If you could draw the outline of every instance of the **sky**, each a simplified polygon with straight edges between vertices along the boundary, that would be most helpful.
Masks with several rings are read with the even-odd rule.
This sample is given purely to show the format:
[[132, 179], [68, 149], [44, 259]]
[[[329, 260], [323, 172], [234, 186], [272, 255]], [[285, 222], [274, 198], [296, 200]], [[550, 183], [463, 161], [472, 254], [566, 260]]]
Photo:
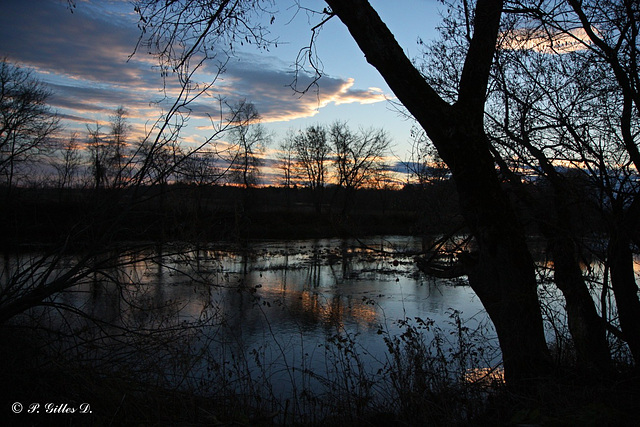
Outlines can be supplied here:
[[[66, 131], [86, 134], [86, 125], [100, 123], [106, 126], [113, 111], [121, 105], [127, 110], [132, 137], [139, 137], [160, 114], [155, 102], [162, 98], [163, 81], [154, 58], [141, 50], [131, 57], [139, 37], [138, 19], [129, 0], [75, 0], [76, 7], [71, 10], [66, 0], [0, 0], [0, 57], [34, 70], [36, 76], [50, 87], [53, 93], [50, 103], [63, 119]], [[330, 124], [336, 120], [346, 120], [352, 129], [376, 127], [385, 129], [391, 138], [393, 154], [398, 161], [409, 159], [411, 122], [396, 111], [393, 94], [374, 68], [369, 65], [341, 22], [334, 17], [321, 30], [316, 47], [325, 75], [319, 82], [318, 91], [301, 96], [291, 89], [295, 60], [300, 49], [309, 43], [312, 27], [317, 20], [295, 6], [295, 0], [277, 0], [275, 20], [268, 29], [279, 44], [264, 52], [249, 46], [240, 48], [214, 86], [212, 95], [197, 99], [188, 127], [182, 133], [183, 144], [199, 144], [211, 135], [208, 116], [218, 113], [217, 95], [233, 103], [244, 98], [257, 107], [264, 125], [273, 135], [273, 149], [290, 129], [302, 129], [312, 124]], [[379, 0], [371, 2], [411, 58], [419, 55], [418, 38], [429, 40], [435, 37], [435, 27], [440, 21], [438, 0]], [[301, 4], [320, 11], [325, 6], [322, 1], [301, 0]], [[203, 80], [212, 77], [202, 73]]]

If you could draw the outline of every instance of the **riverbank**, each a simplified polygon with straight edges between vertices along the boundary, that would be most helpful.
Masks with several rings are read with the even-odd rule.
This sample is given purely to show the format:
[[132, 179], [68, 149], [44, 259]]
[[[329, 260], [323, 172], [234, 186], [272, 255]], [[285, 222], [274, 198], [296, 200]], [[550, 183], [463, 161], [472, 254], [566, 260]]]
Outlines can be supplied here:
[[0, 207], [0, 234], [5, 248], [28, 244], [84, 243], [98, 241], [201, 241], [278, 238], [286, 239], [380, 235], [410, 235], [447, 230], [457, 219], [455, 200], [445, 203], [440, 201], [437, 208], [425, 209], [423, 191], [410, 188], [403, 190], [359, 190], [348, 195], [339, 189], [327, 189], [321, 204], [315, 203], [315, 194], [308, 189], [260, 188], [247, 190], [236, 187], [197, 187], [175, 186], [123, 190], [39, 189], [15, 189], [12, 198]]

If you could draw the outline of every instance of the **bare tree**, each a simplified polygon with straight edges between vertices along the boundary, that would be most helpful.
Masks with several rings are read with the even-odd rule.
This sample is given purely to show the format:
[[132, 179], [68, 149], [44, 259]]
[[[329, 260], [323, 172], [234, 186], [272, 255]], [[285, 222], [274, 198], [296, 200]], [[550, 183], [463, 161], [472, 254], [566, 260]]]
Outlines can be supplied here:
[[[640, 202], [634, 176], [640, 165], [637, 135], [640, 102], [638, 69], [639, 61], [638, 35], [640, 28], [638, 3], [633, 1], [607, 2], [551, 2], [539, 4], [525, 1], [514, 2], [514, 10], [525, 19], [527, 33], [538, 41], [536, 50], [545, 52], [554, 59], [552, 66], [560, 66], [566, 76], [545, 72], [550, 60], [521, 75], [521, 80], [527, 81], [538, 94], [523, 100], [523, 91], [510, 90], [509, 99], [529, 117], [536, 117], [551, 125], [553, 139], [542, 145], [528, 142], [523, 144], [545, 167], [544, 172], [558, 189], [563, 184], [552, 170], [552, 161], [563, 158], [573, 163], [593, 184], [601, 198], [598, 202], [610, 230], [607, 252], [600, 255], [610, 271], [611, 287], [615, 296], [622, 333], [637, 363], [640, 356], [640, 303], [635, 276], [632, 272], [633, 242], [637, 245]], [[605, 279], [601, 301], [605, 302], [608, 283]], [[557, 256], [569, 253], [565, 246]], [[567, 199], [566, 195], [559, 198], [559, 205]], [[560, 265], [556, 265], [556, 274], [560, 277]], [[598, 325], [587, 329], [593, 332]], [[606, 318], [603, 303], [602, 316]], [[586, 350], [593, 352], [594, 346]]]
[[295, 132], [290, 129], [285, 137], [281, 142], [279, 146], [279, 151], [277, 155], [278, 159], [280, 162], [280, 168], [282, 171], [282, 185], [288, 189], [295, 185], [298, 173], [297, 168], [295, 148]]
[[88, 134], [88, 142], [87, 144], [91, 158], [91, 170], [93, 178], [94, 189], [103, 188], [108, 186], [107, 179], [107, 158], [108, 158], [104, 136], [101, 131], [101, 126], [97, 123], [92, 127], [88, 125], [86, 126]]
[[35, 78], [30, 70], [19, 67], [3, 59], [0, 63], [0, 172], [4, 177], [5, 184], [9, 193], [15, 184], [17, 174], [22, 166], [38, 155], [50, 152], [54, 145], [52, 137], [60, 128], [60, 120], [47, 104], [51, 94], [44, 84]]
[[[572, 165], [580, 171], [585, 165], [584, 147], [568, 138], [566, 123], [596, 124], [599, 120], [594, 116], [593, 92], [581, 90], [581, 86], [588, 87], [591, 76], [585, 75], [585, 64], [577, 56], [530, 51], [508, 48], [499, 53], [496, 61], [493, 85], [496, 90], [491, 94], [487, 114], [489, 131], [496, 150], [496, 155], [502, 171], [538, 224], [542, 234], [547, 238], [549, 253], [553, 260], [554, 281], [563, 294], [566, 302], [568, 326], [572, 336], [578, 362], [582, 368], [604, 371], [609, 367], [610, 357], [604, 322], [599, 316], [580, 266], [585, 249], [581, 238], [583, 234], [576, 226], [576, 217], [581, 214], [575, 207], [588, 205], [588, 200], [577, 200], [573, 181], [562, 172], [562, 165]], [[537, 181], [550, 186], [551, 190], [549, 200], [537, 200], [529, 192], [521, 183]], [[599, 139], [606, 135], [600, 132]]]
[[351, 131], [346, 123], [338, 121], [333, 124], [329, 131], [329, 141], [333, 145], [334, 163], [337, 175], [338, 185], [350, 190], [360, 188], [372, 179], [376, 172], [382, 167], [384, 159], [391, 145], [391, 141], [385, 131], [381, 129], [361, 129], [357, 132]]
[[333, 160], [338, 186], [346, 191], [342, 213], [346, 214], [351, 207], [355, 190], [371, 182], [383, 166], [383, 160], [389, 148], [391, 141], [383, 129], [361, 129], [357, 132], [353, 132], [348, 126], [346, 122], [337, 121], [330, 126], [329, 133], [329, 142], [333, 149]]
[[190, 156], [183, 161], [180, 166], [178, 172], [178, 181], [194, 185], [201, 187], [217, 183], [224, 175], [222, 169], [216, 165], [216, 159], [214, 154], [203, 150], [203, 151]]
[[327, 176], [327, 169], [330, 151], [330, 146], [327, 140], [327, 132], [325, 128], [319, 125], [312, 125], [302, 131], [297, 132], [293, 137], [293, 144], [299, 166], [304, 176], [303, 180], [307, 186], [313, 192], [315, 209], [317, 213], [321, 213], [322, 207], [324, 188], [326, 184]]
[[59, 157], [54, 158], [52, 163], [57, 173], [57, 188], [62, 189], [68, 188], [72, 186], [76, 183], [78, 173], [83, 161], [80, 150], [79, 143], [77, 139], [77, 134], [73, 133], [68, 140], [63, 141], [60, 148], [58, 149]]
[[126, 158], [126, 152], [127, 144], [126, 140], [129, 132], [129, 127], [126, 116], [127, 112], [123, 106], [118, 106], [110, 117], [110, 132], [108, 144], [109, 157], [108, 161], [109, 165], [109, 171], [112, 176], [112, 187], [120, 187], [123, 183], [122, 181], [126, 176], [128, 166]]
[[231, 108], [229, 122], [231, 126], [229, 133], [231, 137], [231, 146], [228, 150], [228, 155], [230, 175], [229, 179], [233, 182], [241, 185], [246, 188], [254, 187], [259, 181], [260, 168], [264, 151], [270, 141], [271, 137], [266, 130], [260, 123], [260, 116], [254, 104], [244, 100]]
[[196, 56], [210, 62], [217, 62], [222, 67], [233, 52], [235, 45], [253, 44], [259, 48], [266, 48], [275, 43], [269, 37], [266, 23], [272, 21], [274, 15], [267, 10], [274, 2], [270, 0], [243, 0], [239, 1], [219, 0], [204, 2], [174, 2], [164, 3], [153, 0], [135, 0], [135, 10], [140, 17], [141, 36], [137, 47], [144, 47], [157, 56], [164, 72], [168, 74], [189, 65], [192, 58]]

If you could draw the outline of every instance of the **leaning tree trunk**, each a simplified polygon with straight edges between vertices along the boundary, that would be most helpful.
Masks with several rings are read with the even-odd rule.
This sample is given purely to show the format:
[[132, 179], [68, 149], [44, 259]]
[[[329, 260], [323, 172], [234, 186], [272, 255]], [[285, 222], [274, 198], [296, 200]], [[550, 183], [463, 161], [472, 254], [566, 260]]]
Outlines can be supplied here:
[[502, 159], [498, 159], [501, 163], [502, 170], [509, 174], [514, 188], [529, 209], [533, 210], [535, 216], [548, 243], [554, 263], [554, 282], [563, 294], [566, 303], [567, 321], [576, 352], [577, 363], [582, 369], [599, 374], [609, 371], [611, 359], [606, 334], [605, 322], [599, 315], [582, 273], [578, 248], [574, 240], [571, 211], [569, 202], [571, 191], [543, 152], [523, 139], [519, 142], [535, 156], [553, 188], [553, 200], [557, 218], [549, 223], [549, 215], [531, 196], [523, 187], [518, 176], [512, 173]]
[[[455, 140], [446, 141], [445, 147], [457, 146], [453, 153], [448, 152], [443, 156], [450, 160], [462, 211], [465, 221], [477, 243], [478, 254], [471, 254], [465, 262], [470, 284], [482, 302], [496, 329], [502, 352], [506, 379], [508, 383], [517, 385], [536, 380], [547, 374], [549, 358], [544, 335], [542, 318], [538, 298], [534, 263], [527, 246], [524, 232], [512, 205], [501, 187], [488, 149], [481, 149], [488, 142], [482, 130], [478, 129], [475, 134], [471, 133], [454, 134]], [[462, 149], [476, 140], [476, 149]]]
[[570, 206], [571, 190], [545, 158], [543, 167], [547, 167], [550, 181], [554, 189], [554, 204], [557, 215], [556, 221], [551, 228], [546, 230], [554, 264], [554, 282], [565, 298], [568, 326], [575, 346], [577, 364], [586, 370], [602, 373], [606, 373], [610, 367], [611, 357], [606, 335], [605, 322], [598, 314], [595, 304], [584, 279], [580, 265], [579, 250], [573, 238], [575, 234], [572, 229], [572, 216]]
[[474, 33], [462, 72], [458, 102], [452, 106], [444, 101], [425, 80], [404, 53], [389, 30], [366, 0], [326, 0], [332, 10], [346, 26], [369, 62], [378, 70], [398, 98], [424, 129], [449, 167], [457, 187], [462, 212], [468, 226], [478, 245], [478, 253], [468, 256], [467, 263], [470, 283], [494, 323], [502, 349], [506, 382], [514, 387], [545, 375], [549, 360], [537, 296], [537, 286], [533, 261], [526, 245], [524, 234], [513, 208], [501, 187], [483, 128], [484, 106], [489, 73], [494, 54], [503, 2], [499, 0], [477, 0]]
[[576, 355], [576, 360], [579, 366], [589, 371], [605, 373], [610, 366], [611, 359], [606, 334], [604, 321], [597, 313], [593, 299], [584, 281], [575, 244], [570, 238], [561, 235], [551, 239], [551, 248], [554, 265], [554, 281], [564, 296], [566, 305], [568, 327], [573, 339]]
[[611, 234], [608, 249], [608, 256], [611, 278], [611, 284], [614, 294], [620, 323], [620, 327], [634, 359], [636, 366], [640, 363], [640, 303], [633, 265], [633, 254], [631, 250], [631, 241], [625, 230], [617, 227]]

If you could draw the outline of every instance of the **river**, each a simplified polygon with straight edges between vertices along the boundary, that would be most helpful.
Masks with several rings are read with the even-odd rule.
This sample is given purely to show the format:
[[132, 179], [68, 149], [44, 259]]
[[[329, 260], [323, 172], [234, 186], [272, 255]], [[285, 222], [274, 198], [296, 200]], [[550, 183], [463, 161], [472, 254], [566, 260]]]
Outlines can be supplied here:
[[[55, 301], [84, 314], [79, 316], [67, 310], [41, 309], [37, 311], [48, 327], [68, 330], [75, 340], [57, 340], [59, 347], [75, 350], [86, 360], [128, 364], [131, 371], [143, 378], [216, 395], [236, 393], [284, 401], [310, 394], [326, 396], [337, 387], [349, 395], [367, 385], [369, 393], [386, 393], [376, 379], [400, 362], [397, 356], [419, 350], [427, 358], [463, 362], [455, 370], [494, 367], [501, 361], [492, 326], [473, 291], [465, 283], [465, 279], [437, 279], [426, 277], [418, 270], [413, 258], [422, 248], [422, 240], [413, 237], [382, 236], [359, 240], [331, 239], [253, 242], [243, 246], [224, 244], [193, 246], [170, 244], [108, 254], [120, 265], [96, 270], [81, 283], [55, 297]], [[5, 258], [3, 268], [4, 278], [28, 257], [23, 254], [20, 261]], [[67, 259], [59, 271], [68, 271], [76, 260]]]

